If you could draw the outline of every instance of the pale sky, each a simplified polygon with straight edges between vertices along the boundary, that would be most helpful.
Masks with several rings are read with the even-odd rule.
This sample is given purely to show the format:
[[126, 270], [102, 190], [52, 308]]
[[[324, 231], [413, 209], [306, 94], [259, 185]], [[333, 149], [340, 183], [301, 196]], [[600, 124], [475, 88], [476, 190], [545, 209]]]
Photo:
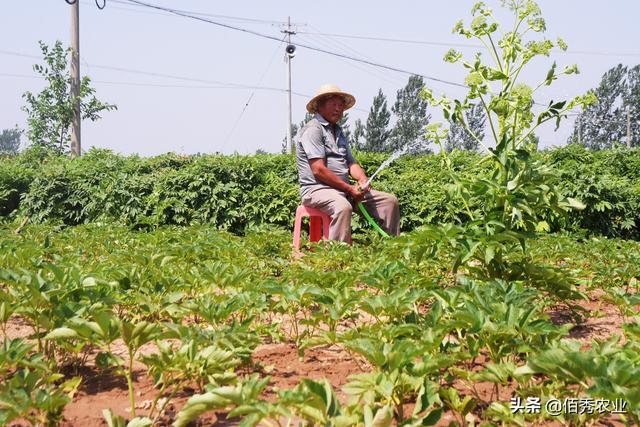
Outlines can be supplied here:
[[[106, 112], [98, 122], [82, 122], [82, 149], [94, 146], [125, 154], [155, 155], [171, 151], [178, 153], [253, 153], [258, 149], [279, 153], [287, 124], [285, 44], [227, 28], [129, 4], [126, 0], [106, 0], [106, 8], [99, 11], [93, 0], [80, 0], [80, 49], [82, 74], [91, 77], [98, 99], [118, 105], [118, 111]], [[294, 42], [462, 84], [465, 73], [461, 66], [445, 63], [442, 59], [450, 44], [475, 42], [450, 33], [458, 18], [469, 22], [472, 0], [430, 1], [406, 0], [384, 1], [269, 1], [143, 0], [147, 3], [197, 13], [206, 19], [280, 38], [288, 15], [295, 27]], [[585, 0], [543, 0], [539, 2], [548, 25], [545, 35], [554, 41], [560, 35], [569, 45], [569, 53], [555, 53], [551, 59], [538, 60], [524, 77], [524, 82], [535, 85], [544, 78], [552, 61], [557, 60], [559, 68], [576, 62], [582, 74], [563, 79], [538, 94], [536, 101], [542, 103], [572, 97], [598, 85], [603, 73], [620, 62], [630, 66], [640, 63], [640, 2], [636, 0], [617, 1]], [[57, 39], [69, 45], [71, 7], [63, 0], [0, 0], [0, 129], [26, 126], [26, 115], [21, 109], [25, 90], [37, 92], [44, 86], [32, 68], [40, 56], [38, 39], [52, 45]], [[299, 47], [292, 63], [293, 111], [294, 124], [303, 119], [307, 100], [324, 83], [333, 83], [356, 96], [357, 104], [350, 112], [351, 128], [356, 117], [365, 121], [375, 93], [381, 88], [392, 106], [397, 90], [405, 85], [409, 75], [380, 69]], [[551, 126], [538, 132], [542, 146], [563, 145], [571, 131], [570, 121], [555, 132]], [[461, 98], [466, 90], [431, 80], [425, 82], [436, 93]], [[428, 42], [432, 44], [384, 41], [365, 39], [370, 37]], [[479, 49], [463, 47], [458, 49], [468, 57]], [[500, 1], [486, 1], [496, 10], [500, 9]], [[441, 115], [432, 109], [433, 121], [441, 121]]]

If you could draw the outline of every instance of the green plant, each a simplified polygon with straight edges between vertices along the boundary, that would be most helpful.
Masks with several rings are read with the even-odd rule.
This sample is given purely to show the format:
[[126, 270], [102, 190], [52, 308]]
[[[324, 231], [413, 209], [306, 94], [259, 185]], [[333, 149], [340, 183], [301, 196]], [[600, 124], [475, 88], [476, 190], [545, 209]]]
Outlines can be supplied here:
[[[153, 402], [148, 415], [156, 422], [166, 406], [176, 394], [194, 382], [198, 385], [199, 392], [203, 392], [205, 383], [211, 386], [226, 386], [235, 382], [236, 376], [232, 370], [242, 362], [235, 356], [233, 352], [224, 350], [212, 345], [206, 347], [196, 344], [195, 340], [188, 340], [184, 339], [179, 347], [166, 342], [159, 341], [155, 342], [159, 352], [142, 358], [143, 363], [148, 367], [148, 372], [153, 378], [156, 386], [159, 390]], [[162, 404], [158, 407], [160, 399], [164, 399]]]
[[160, 337], [162, 331], [159, 325], [143, 321], [133, 323], [122, 318], [119, 322], [120, 337], [126, 345], [128, 352], [128, 359], [124, 365], [122, 372], [127, 381], [129, 394], [131, 413], [135, 418], [135, 394], [133, 386], [133, 363], [137, 353], [143, 345]]
[[50, 426], [57, 425], [62, 419], [62, 412], [65, 406], [71, 401], [77, 390], [81, 379], [77, 377], [61, 382], [63, 375], [52, 372], [46, 362], [43, 353], [32, 353], [33, 346], [20, 339], [11, 340], [4, 337], [0, 351], [0, 424], [5, 425], [16, 419], [21, 418], [35, 425], [45, 425]]
[[[238, 412], [243, 413], [242, 408], [249, 406], [256, 402], [259, 395], [266, 386], [269, 380], [269, 376], [261, 380], [258, 375], [253, 375], [234, 386], [212, 387], [204, 394], [192, 396], [178, 414], [173, 427], [184, 427], [200, 415], [210, 410], [222, 408], [238, 408]], [[257, 420], [249, 420], [243, 425], [255, 425], [253, 421]], [[230, 416], [233, 416], [234, 412], [230, 411]]]
[[115, 105], [104, 103], [98, 100], [94, 95], [95, 89], [91, 88], [89, 77], [83, 77], [80, 82], [78, 99], [71, 97], [69, 88], [71, 82], [66, 54], [70, 49], [64, 50], [61, 42], [57, 40], [52, 49], [41, 41], [39, 43], [46, 65], [35, 64], [33, 69], [47, 81], [48, 86], [36, 95], [28, 91], [22, 95], [27, 104], [22, 108], [27, 114], [27, 136], [35, 144], [56, 150], [61, 153], [66, 150], [70, 140], [69, 130], [74, 116], [74, 104], [79, 101], [82, 119], [89, 119], [94, 121], [100, 118], [99, 112], [118, 109]]
[[[559, 213], [574, 208], [580, 209], [584, 207], [580, 202], [563, 196], [550, 184], [553, 171], [535, 159], [528, 141], [538, 127], [551, 119], [558, 124], [565, 113], [577, 105], [585, 105], [593, 101], [593, 95], [575, 98], [570, 101], [551, 101], [539, 115], [533, 112], [534, 94], [542, 86], [549, 85], [560, 76], [578, 72], [575, 66], [565, 67], [563, 71], [557, 71], [555, 62], [543, 81], [535, 88], [518, 81], [522, 70], [536, 56], [549, 55], [550, 49], [557, 45], [566, 50], [566, 44], [560, 39], [555, 43], [547, 39], [526, 41], [525, 36], [530, 32], [541, 32], [545, 30], [545, 22], [536, 3], [530, 0], [510, 0], [505, 3], [514, 14], [513, 29], [503, 30], [491, 10], [482, 2], [476, 3], [472, 9], [473, 20], [468, 28], [460, 20], [454, 28], [454, 32], [479, 41], [488, 49], [493, 63], [487, 66], [479, 53], [470, 61], [463, 60], [461, 54], [452, 49], [445, 56], [445, 60], [452, 63], [461, 62], [468, 72], [465, 82], [469, 88], [468, 95], [462, 100], [452, 101], [445, 97], [436, 99], [430, 90], [424, 90], [423, 95], [432, 105], [441, 107], [445, 118], [456, 124], [460, 124], [488, 153], [481, 161], [491, 164], [489, 178], [467, 179], [455, 171], [451, 160], [442, 145], [447, 133], [434, 124], [427, 126], [427, 136], [440, 145], [443, 163], [453, 182], [449, 189], [449, 197], [461, 203], [467, 220], [459, 225], [449, 227], [444, 233], [435, 228], [434, 233], [443, 244], [453, 245], [458, 253], [453, 267], [453, 271], [472, 262], [478, 265], [487, 278], [507, 278], [511, 263], [520, 261], [526, 255], [527, 241], [534, 232], [549, 229], [542, 216], [546, 211]], [[464, 112], [478, 101], [484, 108], [495, 147], [489, 147], [475, 135], [466, 122]]]

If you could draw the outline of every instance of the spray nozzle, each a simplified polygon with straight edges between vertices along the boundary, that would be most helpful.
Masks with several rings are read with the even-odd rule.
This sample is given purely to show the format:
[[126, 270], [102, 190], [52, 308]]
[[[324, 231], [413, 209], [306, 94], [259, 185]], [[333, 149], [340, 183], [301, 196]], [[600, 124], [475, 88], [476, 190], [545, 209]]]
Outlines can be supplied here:
[[357, 186], [360, 191], [367, 191], [370, 187], [370, 181], [371, 181], [370, 179], [366, 181], [364, 185], [363, 185], [359, 183], [358, 182]]

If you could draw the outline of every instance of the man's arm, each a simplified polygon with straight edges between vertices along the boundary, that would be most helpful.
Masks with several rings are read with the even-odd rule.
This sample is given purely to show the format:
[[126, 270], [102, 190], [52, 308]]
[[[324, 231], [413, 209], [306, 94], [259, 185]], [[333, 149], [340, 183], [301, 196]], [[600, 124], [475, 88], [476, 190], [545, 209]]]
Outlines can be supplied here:
[[349, 167], [349, 172], [352, 177], [357, 181], [361, 189], [366, 192], [371, 188], [364, 188], [364, 187], [368, 180], [366, 174], [360, 165], [356, 162], [357, 163], [352, 163]]
[[361, 201], [365, 194], [355, 185], [349, 185], [336, 176], [331, 170], [326, 167], [325, 160], [321, 158], [317, 158], [309, 160], [310, 167], [312, 172], [317, 179], [333, 188], [344, 192], [348, 194], [357, 202]]

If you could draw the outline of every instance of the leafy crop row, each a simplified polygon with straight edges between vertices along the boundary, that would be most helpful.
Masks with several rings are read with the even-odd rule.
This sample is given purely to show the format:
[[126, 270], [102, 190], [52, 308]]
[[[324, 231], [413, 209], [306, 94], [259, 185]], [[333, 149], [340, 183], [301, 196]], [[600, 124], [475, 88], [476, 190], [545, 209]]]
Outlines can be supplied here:
[[[564, 397], [621, 398], [628, 402], [627, 420], [638, 418], [640, 405], [638, 374], [640, 339], [637, 329], [637, 275], [640, 265], [631, 254], [639, 250], [636, 242], [590, 239], [581, 243], [574, 238], [555, 236], [530, 243], [533, 261], [559, 263], [582, 279], [579, 283], [566, 277], [567, 289], [553, 289], [552, 282], [529, 285], [523, 282], [485, 281], [449, 274], [453, 254], [421, 259], [414, 242], [425, 238], [419, 230], [386, 245], [376, 238], [352, 249], [341, 245], [326, 245], [300, 262], [290, 263], [289, 232], [275, 229], [238, 237], [204, 226], [160, 228], [151, 232], [132, 231], [124, 227], [90, 225], [74, 227], [28, 226], [17, 236], [5, 228], [0, 238], [0, 323], [3, 329], [18, 317], [31, 329], [28, 338], [5, 338], [0, 353], [0, 402], [0, 424], [18, 418], [55, 425], [81, 383], [80, 368], [89, 364], [100, 372], [121, 376], [128, 384], [132, 417], [138, 416], [139, 426], [161, 418], [169, 401], [189, 389], [193, 395], [172, 421], [179, 427], [210, 410], [224, 410], [247, 425], [301, 418], [311, 424], [356, 425], [390, 425], [392, 420], [407, 425], [431, 425], [448, 412], [462, 425], [474, 419], [514, 426], [557, 419], [547, 414], [513, 414], [508, 405], [509, 397]], [[349, 399], [338, 400], [335, 389], [326, 381], [303, 380], [295, 389], [279, 390], [276, 401], [263, 397], [270, 377], [253, 362], [253, 351], [262, 341], [292, 342], [302, 355], [311, 348], [336, 345], [365, 362], [366, 373], [351, 375], [341, 392]], [[574, 325], [553, 323], [547, 312], [564, 308], [579, 322], [581, 293], [600, 288], [627, 319], [624, 345], [615, 340], [594, 342], [586, 353], [567, 333]], [[152, 408], [141, 412], [137, 405], [132, 362], [142, 363], [156, 387]], [[577, 426], [594, 421], [600, 414], [566, 414], [563, 422]], [[106, 408], [102, 408], [112, 423], [125, 422]], [[478, 384], [491, 385], [492, 394], [480, 393]], [[113, 351], [117, 343], [127, 351]]]
[[[240, 234], [257, 225], [271, 224], [289, 228], [299, 199], [295, 166], [292, 158], [283, 155], [231, 156], [207, 156], [185, 157], [169, 154], [152, 158], [125, 157], [101, 150], [92, 150], [82, 158], [71, 160], [60, 157], [40, 157], [29, 151], [15, 158], [2, 160], [0, 164], [0, 215], [10, 219], [18, 215], [27, 215], [32, 222], [50, 221], [77, 224], [90, 222], [113, 221], [138, 228], [166, 225], [212, 224], [221, 229]], [[581, 200], [586, 206], [585, 210], [571, 213], [567, 216], [553, 215], [546, 220], [552, 231], [583, 228], [602, 235], [639, 239], [640, 235], [640, 151], [621, 148], [597, 152], [588, 151], [580, 146], [573, 145], [536, 154], [545, 164], [556, 169], [551, 181], [566, 196]], [[446, 190], [451, 181], [436, 155], [402, 157], [379, 176], [375, 187], [398, 195], [401, 207], [403, 231], [410, 231], [421, 225], [466, 220], [462, 208], [450, 205]], [[472, 153], [457, 153], [451, 157], [453, 169], [470, 178], [488, 176], [489, 170], [479, 163], [482, 156]], [[384, 159], [384, 154], [359, 153], [358, 158], [371, 173]], [[362, 223], [356, 219], [353, 227], [361, 229]]]

